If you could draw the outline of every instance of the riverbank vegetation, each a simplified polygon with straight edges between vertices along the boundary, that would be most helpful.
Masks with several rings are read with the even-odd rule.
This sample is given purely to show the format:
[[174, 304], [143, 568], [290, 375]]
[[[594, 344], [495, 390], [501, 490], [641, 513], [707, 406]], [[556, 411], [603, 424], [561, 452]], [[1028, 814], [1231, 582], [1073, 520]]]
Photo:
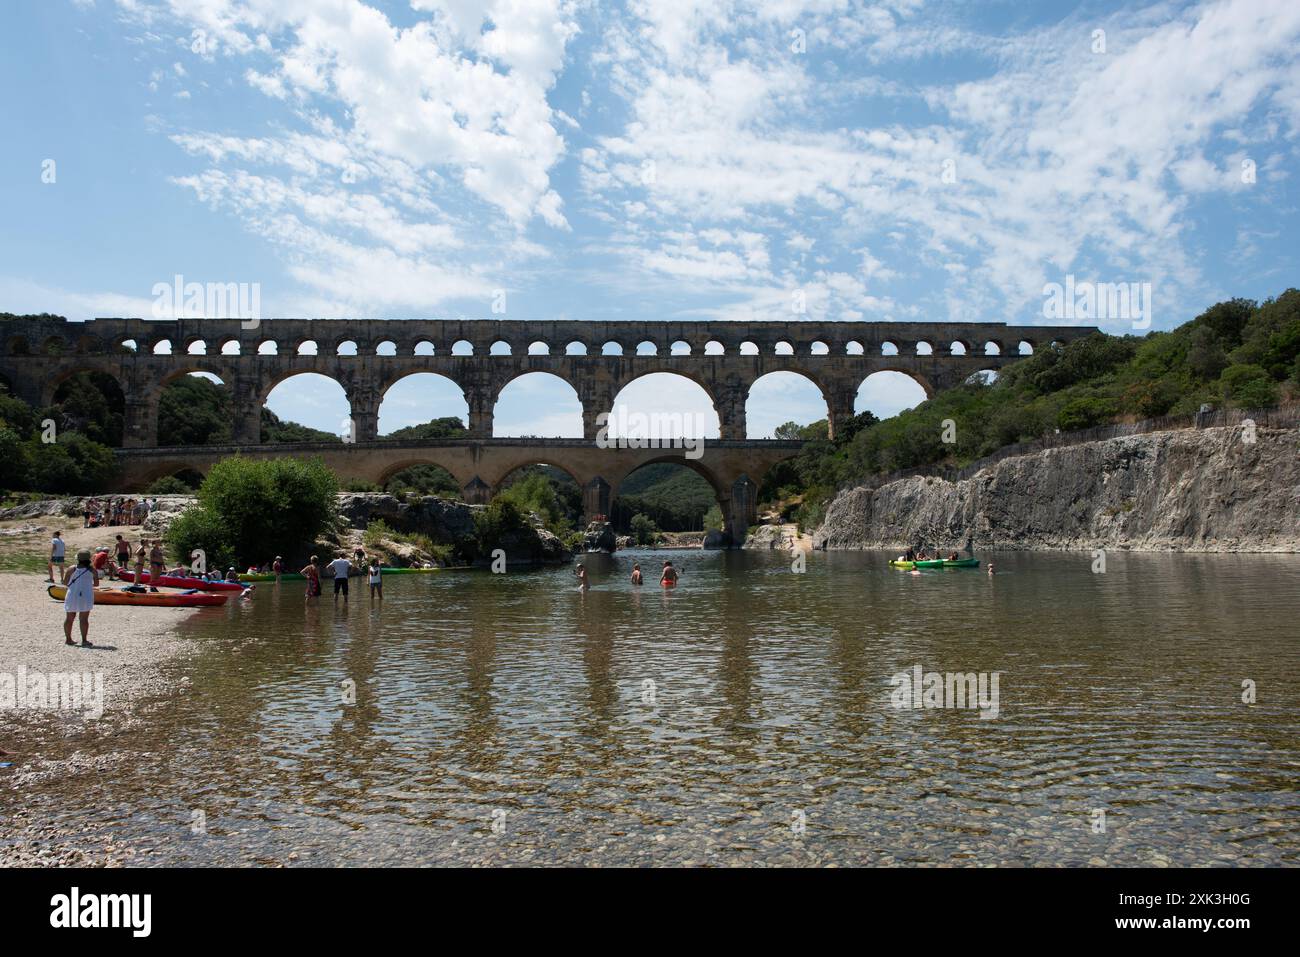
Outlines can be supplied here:
[[1057, 432], [1197, 411], [1205, 404], [1219, 408], [1259, 408], [1300, 399], [1300, 291], [1291, 289], [1261, 304], [1240, 298], [1221, 302], [1173, 331], [1121, 336], [1094, 335], [1063, 346], [1042, 348], [1030, 357], [1006, 367], [992, 383], [976, 378], [882, 422], [867, 413], [855, 417], [833, 441], [827, 438], [826, 422], [781, 427], [788, 436], [809, 440], [801, 454], [769, 471], [759, 495], [763, 503], [799, 503], [783, 510], [806, 530], [818, 525], [835, 490], [883, 472], [927, 466], [964, 465], [1007, 446]]

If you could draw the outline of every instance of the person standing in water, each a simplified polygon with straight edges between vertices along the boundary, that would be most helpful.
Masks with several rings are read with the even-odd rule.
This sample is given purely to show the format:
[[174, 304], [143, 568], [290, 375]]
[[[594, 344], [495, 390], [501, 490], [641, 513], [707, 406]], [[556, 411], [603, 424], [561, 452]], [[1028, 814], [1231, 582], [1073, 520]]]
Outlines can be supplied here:
[[378, 597], [381, 601], [383, 597], [382, 590], [382, 577], [379, 562], [377, 558], [372, 558], [369, 565], [368, 572], [370, 595], [372, 600]]
[[77, 566], [66, 571], [64, 578], [66, 589], [64, 601], [65, 619], [64, 624], [65, 644], [73, 646], [72, 629], [74, 618], [80, 617], [81, 647], [95, 647], [88, 638], [89, 614], [94, 604], [94, 589], [98, 584], [98, 575], [93, 567], [91, 553], [85, 549], [77, 554]]
[[275, 575], [275, 584], [278, 586], [281, 582], [281, 577], [283, 570], [283, 562], [282, 557], [277, 555], [274, 562], [273, 561], [272, 569]]
[[321, 594], [320, 573], [317, 566], [319, 561], [318, 556], [312, 555], [309, 564], [300, 570], [306, 581], [306, 598], [319, 597]]
[[575, 574], [579, 581], [581, 590], [586, 590], [589, 586], [587, 571], [583, 563], [578, 563], [575, 569]]
[[334, 597], [336, 602], [341, 589], [345, 603], [348, 601], [349, 587], [348, 577], [351, 569], [351, 564], [342, 551], [339, 551], [335, 560], [329, 564], [334, 574]]
[[663, 587], [673, 587], [678, 583], [679, 574], [670, 561], [664, 561], [660, 582]]
[[638, 586], [643, 584], [643, 578], [639, 563], [634, 563], [634, 567], [631, 576], [631, 583]]

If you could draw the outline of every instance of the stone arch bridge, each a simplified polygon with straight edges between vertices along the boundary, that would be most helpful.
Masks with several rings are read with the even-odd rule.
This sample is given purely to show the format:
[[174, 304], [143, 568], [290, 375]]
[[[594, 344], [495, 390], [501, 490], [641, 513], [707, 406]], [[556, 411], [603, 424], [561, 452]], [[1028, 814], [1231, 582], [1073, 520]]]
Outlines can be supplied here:
[[[960, 384], [979, 370], [996, 370], [1050, 343], [1064, 343], [1097, 330], [1078, 326], [1013, 326], [1002, 323], [747, 322], [638, 322], [493, 320], [103, 319], [80, 323], [52, 317], [7, 320], [0, 329], [0, 376], [14, 394], [35, 405], [48, 405], [62, 382], [81, 371], [103, 372], [118, 380], [124, 396], [124, 447], [119, 453], [125, 488], [141, 488], [154, 478], [188, 467], [203, 471], [223, 455], [319, 454], [344, 477], [375, 482], [409, 464], [439, 464], [462, 482], [468, 502], [485, 500], [512, 469], [543, 461], [570, 472], [583, 488], [587, 514], [608, 514], [609, 500], [628, 473], [651, 461], [678, 460], [705, 475], [717, 493], [734, 541], [753, 520], [754, 492], [770, 465], [797, 452], [800, 443], [746, 439], [745, 404], [752, 384], [773, 371], [794, 372], [813, 382], [826, 402], [832, 435], [850, 417], [861, 382], [878, 371], [902, 372], [918, 382], [928, 395]], [[673, 373], [690, 379], [705, 390], [720, 421], [721, 441], [708, 441], [698, 461], [666, 449], [597, 449], [597, 416], [612, 409], [621, 388], [650, 373]], [[261, 409], [274, 386], [301, 372], [324, 375], [340, 383], [350, 406], [352, 443], [261, 446]], [[468, 406], [468, 432], [464, 439], [392, 442], [378, 437], [378, 410], [385, 394], [397, 381], [416, 373], [437, 373], [458, 385]], [[584, 439], [493, 439], [493, 409], [502, 390], [517, 377], [536, 371], [553, 374], [574, 388], [583, 411]], [[158, 448], [156, 426], [161, 393], [170, 381], [196, 371], [219, 377], [231, 400], [233, 443], [230, 447]]]

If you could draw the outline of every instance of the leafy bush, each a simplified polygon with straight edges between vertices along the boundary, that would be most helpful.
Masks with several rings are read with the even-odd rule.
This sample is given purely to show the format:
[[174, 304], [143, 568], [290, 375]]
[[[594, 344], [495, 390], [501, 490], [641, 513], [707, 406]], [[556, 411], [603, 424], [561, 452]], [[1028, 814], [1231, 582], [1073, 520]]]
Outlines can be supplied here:
[[485, 508], [474, 513], [477, 552], [479, 556], [486, 555], [506, 541], [508, 537], [528, 528], [529, 524], [525, 515], [513, 499], [499, 496]]
[[284, 553], [309, 544], [333, 525], [336, 515], [337, 478], [318, 460], [281, 459], [253, 460], [234, 455], [214, 465], [198, 491], [198, 504], [182, 515], [198, 514], [180, 527], [187, 536], [194, 529], [207, 538], [204, 542], [175, 535], [175, 547], [202, 547], [210, 554], [227, 552], [244, 562], [262, 562], [268, 554]]
[[1273, 405], [1277, 400], [1277, 389], [1267, 371], [1259, 366], [1253, 365], [1234, 365], [1226, 369], [1220, 378], [1223, 399], [1238, 408], [1258, 408]]
[[164, 476], [151, 484], [146, 490], [146, 494], [155, 495], [193, 495], [194, 490], [190, 485], [175, 476]]
[[28, 481], [32, 487], [45, 491], [64, 493], [88, 493], [101, 491], [109, 487], [116, 472], [116, 463], [111, 449], [76, 432], [64, 432], [58, 435], [56, 442], [46, 443], [37, 438], [30, 439], [26, 446], [26, 458], [29, 464]]
[[632, 519], [630, 523], [632, 537], [638, 545], [652, 545], [658, 538], [658, 529], [654, 521], [644, 514], [637, 514]]

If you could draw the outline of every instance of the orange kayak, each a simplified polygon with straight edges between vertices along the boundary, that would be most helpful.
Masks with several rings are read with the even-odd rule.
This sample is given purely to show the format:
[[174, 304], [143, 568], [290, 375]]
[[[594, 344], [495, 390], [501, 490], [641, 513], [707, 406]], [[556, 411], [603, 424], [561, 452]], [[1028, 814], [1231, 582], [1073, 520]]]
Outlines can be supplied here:
[[[106, 587], [94, 588], [94, 601], [96, 605], [128, 605], [174, 607], [212, 606], [224, 604], [229, 596], [225, 594], [164, 592], [134, 592]], [[52, 599], [61, 601], [65, 598], [67, 589], [61, 585], [51, 585], [46, 589]]]

